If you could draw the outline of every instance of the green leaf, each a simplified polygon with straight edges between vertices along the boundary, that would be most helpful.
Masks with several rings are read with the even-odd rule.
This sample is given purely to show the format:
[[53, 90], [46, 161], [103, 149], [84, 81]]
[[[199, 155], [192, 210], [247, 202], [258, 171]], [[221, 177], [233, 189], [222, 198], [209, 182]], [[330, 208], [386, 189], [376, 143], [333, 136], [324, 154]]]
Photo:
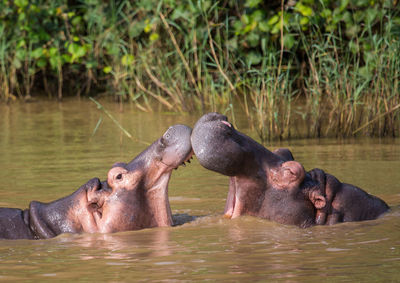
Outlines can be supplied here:
[[58, 68], [58, 64], [60, 59], [59, 56], [53, 56], [55, 57], [50, 57], [49, 61], [51, 66], [53, 69], [57, 69]]
[[271, 30], [271, 26], [269, 25], [267, 21], [262, 21], [258, 23], [258, 27], [260, 31], [265, 32], [269, 32]]
[[15, 57], [12, 63], [12, 64], [16, 69], [20, 69], [22, 66], [21, 61], [16, 57]]
[[355, 41], [350, 41], [349, 43], [349, 47], [350, 51], [354, 54], [359, 52], [359, 47], [358, 43], [354, 42]]
[[137, 22], [135, 21], [130, 25], [128, 30], [129, 34], [130, 37], [135, 38], [139, 36], [142, 32], [143, 31], [145, 26], [144, 22], [141, 21]]
[[237, 20], [237, 22], [236, 20], [233, 24], [233, 27], [235, 31], [235, 34], [238, 35], [242, 34], [243, 24], [242, 22]]
[[253, 8], [259, 5], [262, 1], [263, 0], [246, 0], [245, 7]]
[[367, 66], [362, 66], [364, 67], [360, 67], [358, 70], [359, 74], [365, 79], [369, 79], [371, 76], [371, 74]]
[[279, 21], [279, 16], [277, 15], [275, 15], [271, 17], [268, 21], [269, 22], [267, 22], [270, 27], [271, 27], [276, 23]]
[[58, 55], [58, 49], [56, 47], [52, 47], [48, 50], [50, 51], [48, 52], [50, 57], [52, 57]]
[[27, 5], [28, 7], [29, 1], [27, 0], [15, 0], [14, 3], [16, 6], [22, 9], [26, 7]]
[[321, 13], [320, 12], [321, 17], [326, 18], [330, 17], [332, 15], [332, 11], [329, 9], [323, 9]]
[[45, 58], [41, 58], [36, 62], [38, 63], [36, 63], [39, 68], [42, 68], [46, 66], [47, 64], [47, 62]]
[[368, 23], [372, 23], [374, 21], [378, 14], [378, 11], [375, 9], [369, 8], [365, 11], [366, 13], [366, 19]]
[[26, 50], [21, 48], [22, 49], [17, 49], [15, 53], [16, 58], [17, 58], [22, 61], [25, 59], [26, 54]]
[[151, 33], [149, 37], [150, 41], [152, 41], [152, 42], [157, 40], [159, 38], [159, 34], [154, 32], [152, 33]]
[[278, 34], [276, 33], [280, 32], [281, 27], [281, 23], [279, 22], [277, 23], [276, 23], [273, 27], [271, 31], [271, 34]]
[[283, 38], [283, 41], [284, 45], [287, 49], [291, 49], [293, 46], [295, 42], [295, 40], [293, 36], [289, 34], [285, 34]]
[[83, 46], [78, 46], [78, 47], [75, 53], [75, 56], [79, 58], [85, 56], [86, 52], [86, 48]]
[[361, 28], [357, 25], [350, 25], [346, 28], [345, 32], [348, 37], [356, 37], [360, 29]]
[[246, 37], [246, 41], [248, 42], [251, 47], [255, 47], [259, 45], [259, 41], [260, 37], [257, 33], [253, 32], [250, 32]]
[[243, 24], [244, 23], [246, 25], [248, 25], [250, 22], [250, 17], [247, 15], [245, 14], [241, 16], [241, 20]]
[[237, 37], [233, 37], [233, 38], [227, 41], [226, 45], [229, 50], [236, 51], [236, 50], [238, 47]]
[[106, 66], [103, 68], [103, 72], [107, 74], [112, 72], [112, 67], [110, 66]]
[[311, 8], [311, 7], [305, 5], [300, 2], [298, 2], [295, 7], [295, 10], [299, 12], [304, 16], [310, 17], [313, 13], [312, 9]]
[[246, 58], [249, 66], [252, 65], [256, 65], [260, 63], [262, 59], [262, 57], [259, 53], [255, 52], [251, 52], [247, 54]]
[[303, 26], [308, 24], [309, 22], [309, 18], [307, 17], [302, 17], [300, 20], [300, 25]]
[[82, 57], [85, 56], [86, 52], [86, 48], [85, 47], [75, 43], [70, 43], [72, 44], [69, 44], [67, 49], [68, 51], [71, 55], [71, 62], [73, 62], [77, 59]]
[[342, 0], [340, 1], [340, 5], [339, 9], [340, 11], [344, 11], [347, 7], [349, 3], [349, 0]]
[[264, 14], [262, 10], [257, 10], [255, 11], [251, 14], [251, 16], [252, 20], [257, 22], [261, 21], [264, 17]]
[[31, 52], [31, 54], [32, 58], [36, 59], [40, 58], [43, 54], [43, 49], [44, 48], [41, 47], [37, 48]]
[[81, 22], [82, 21], [82, 17], [78, 16], [74, 17], [71, 21], [71, 24], [74, 26], [78, 26]]
[[257, 25], [257, 23], [253, 21], [254, 22], [249, 23], [251, 24], [246, 25], [244, 29], [243, 28], [243, 33], [247, 33], [255, 29]]
[[134, 55], [130, 54], [125, 54], [121, 59], [121, 64], [124, 66], [129, 66], [133, 64], [134, 60]]
[[19, 13], [18, 17], [18, 21], [22, 22], [23, 21], [25, 20], [26, 16], [27, 15], [23, 12]]
[[62, 54], [62, 55], [57, 57], [57, 59], [60, 65], [64, 62], [73, 63], [74, 61], [74, 59], [68, 54]]
[[25, 47], [26, 46], [26, 42], [23, 38], [22, 40], [18, 41], [17, 46], [17, 48]]
[[97, 63], [96, 61], [87, 61], [85, 65], [87, 69], [91, 69], [96, 68], [98, 64]]

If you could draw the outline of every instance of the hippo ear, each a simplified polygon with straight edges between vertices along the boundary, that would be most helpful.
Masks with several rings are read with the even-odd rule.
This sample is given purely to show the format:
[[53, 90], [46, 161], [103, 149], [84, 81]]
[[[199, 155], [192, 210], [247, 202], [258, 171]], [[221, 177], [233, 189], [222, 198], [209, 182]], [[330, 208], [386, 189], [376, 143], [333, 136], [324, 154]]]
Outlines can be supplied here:
[[310, 193], [309, 197], [311, 201], [316, 209], [323, 209], [326, 205], [326, 199], [322, 194], [317, 191], [314, 191]]
[[285, 183], [285, 181], [292, 185], [299, 185], [304, 179], [305, 175], [305, 171], [303, 167], [299, 162], [293, 161], [289, 161], [284, 163], [283, 163], [281, 167], [282, 172], [284, 181]]
[[272, 179], [273, 185], [283, 189], [289, 189], [294, 188], [299, 186], [304, 179], [305, 175], [305, 171], [303, 167], [299, 162], [293, 161], [283, 162], [279, 168], [271, 170]]

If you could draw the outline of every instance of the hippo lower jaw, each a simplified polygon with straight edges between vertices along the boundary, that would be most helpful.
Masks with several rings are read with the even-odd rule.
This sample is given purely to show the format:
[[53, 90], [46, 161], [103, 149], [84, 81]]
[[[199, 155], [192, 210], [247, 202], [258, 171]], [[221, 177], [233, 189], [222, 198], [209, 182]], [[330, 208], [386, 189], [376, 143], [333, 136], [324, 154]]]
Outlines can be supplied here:
[[150, 210], [153, 211], [155, 223], [151, 226], [158, 227], [173, 226], [172, 213], [168, 197], [168, 187], [169, 181], [171, 177], [173, 169], [177, 169], [181, 166], [186, 166], [185, 162], [189, 162], [193, 155], [193, 151], [190, 151], [187, 156], [184, 157], [176, 163], [170, 164], [171, 165], [166, 164], [161, 161], [155, 174], [150, 174], [149, 178], [145, 178], [149, 181], [146, 182], [149, 189], [147, 189], [147, 196], [150, 201], [149, 202]]
[[228, 194], [224, 211], [224, 217], [229, 219], [233, 219], [239, 217], [242, 213], [244, 205], [243, 201], [238, 197], [237, 184], [236, 185], [237, 182], [236, 177], [231, 177], [230, 180], [229, 190]]
[[150, 201], [148, 202], [150, 210], [153, 212], [154, 222], [152, 225], [154, 227], [160, 227], [171, 226], [173, 225], [172, 214], [168, 198], [168, 185], [171, 175], [171, 170], [170, 172], [165, 173], [160, 176], [156, 182], [147, 192], [147, 196]]
[[229, 190], [225, 206], [224, 213], [224, 217], [230, 219], [237, 217], [238, 215], [237, 210], [235, 214], [235, 205], [237, 204], [236, 189], [234, 177], [231, 177], [230, 179], [230, 183]]

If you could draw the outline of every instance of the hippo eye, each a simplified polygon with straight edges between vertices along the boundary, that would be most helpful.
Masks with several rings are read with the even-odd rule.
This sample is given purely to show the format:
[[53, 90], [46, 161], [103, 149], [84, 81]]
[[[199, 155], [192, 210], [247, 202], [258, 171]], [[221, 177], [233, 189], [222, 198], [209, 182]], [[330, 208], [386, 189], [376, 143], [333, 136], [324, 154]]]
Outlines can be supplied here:
[[122, 174], [121, 173], [117, 175], [116, 178], [117, 180], [121, 180], [122, 178]]

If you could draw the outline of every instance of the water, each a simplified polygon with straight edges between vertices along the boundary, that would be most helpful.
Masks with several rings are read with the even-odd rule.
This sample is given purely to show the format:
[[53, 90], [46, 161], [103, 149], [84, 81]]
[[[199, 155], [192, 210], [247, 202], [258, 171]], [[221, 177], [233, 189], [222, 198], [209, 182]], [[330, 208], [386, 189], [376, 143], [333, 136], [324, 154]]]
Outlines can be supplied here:
[[[301, 229], [251, 217], [228, 220], [222, 217], [228, 185], [228, 178], [202, 168], [195, 159], [188, 167], [174, 171], [169, 187], [171, 206], [174, 214], [196, 216], [196, 220], [177, 227], [149, 229], [111, 234], [62, 235], [48, 240], [0, 240], [0, 281], [98, 281], [250, 281], [353, 281], [400, 281], [400, 140], [387, 139], [326, 140], [301, 140], [267, 145], [271, 149], [282, 146], [290, 148], [296, 158], [309, 170], [317, 166], [346, 182], [354, 184], [384, 199], [392, 208], [391, 212], [378, 220]], [[104, 179], [110, 166], [117, 161], [128, 161], [145, 148], [144, 144], [130, 140], [91, 102], [72, 100], [60, 104], [53, 102], [7, 105], [0, 104], [0, 206], [26, 208], [31, 200], [51, 201], [69, 194], [92, 177]], [[138, 139], [149, 142], [156, 140], [171, 124], [182, 123], [193, 126], [199, 116], [163, 113], [140, 113], [126, 105], [120, 113], [117, 105], [104, 103], [105, 107]], [[240, 129], [254, 137], [244, 119], [238, 122]], [[93, 137], [92, 134], [101, 115], [104, 119]]]

